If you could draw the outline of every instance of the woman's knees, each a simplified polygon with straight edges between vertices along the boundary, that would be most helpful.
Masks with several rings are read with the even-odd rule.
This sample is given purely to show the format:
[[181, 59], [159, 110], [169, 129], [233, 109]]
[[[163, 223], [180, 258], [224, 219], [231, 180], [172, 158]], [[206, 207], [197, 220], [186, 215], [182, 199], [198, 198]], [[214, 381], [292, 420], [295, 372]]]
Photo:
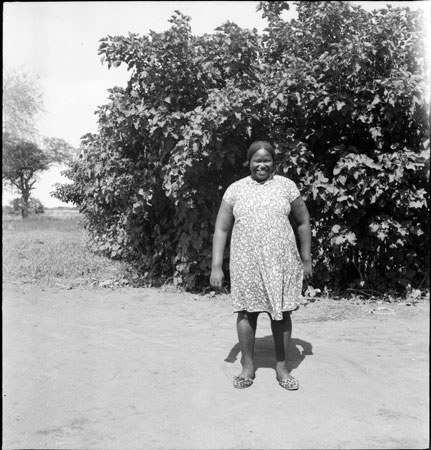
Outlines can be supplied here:
[[238, 321], [242, 320], [246, 320], [250, 322], [255, 322], [257, 319], [259, 315], [259, 312], [240, 311], [238, 313]]
[[291, 311], [286, 311], [284, 312], [283, 313], [283, 320], [291, 320]]
[[284, 311], [283, 314], [282, 319], [278, 320], [276, 320], [272, 319], [270, 315], [269, 315], [271, 322], [271, 326], [274, 327], [280, 327], [291, 326], [291, 311]]
[[[279, 321], [284, 321], [282, 320], [290, 319], [292, 311], [285, 311], [283, 312], [282, 313], [282, 319], [278, 320]], [[271, 320], [274, 320], [269, 312], [266, 312], [266, 313]]]

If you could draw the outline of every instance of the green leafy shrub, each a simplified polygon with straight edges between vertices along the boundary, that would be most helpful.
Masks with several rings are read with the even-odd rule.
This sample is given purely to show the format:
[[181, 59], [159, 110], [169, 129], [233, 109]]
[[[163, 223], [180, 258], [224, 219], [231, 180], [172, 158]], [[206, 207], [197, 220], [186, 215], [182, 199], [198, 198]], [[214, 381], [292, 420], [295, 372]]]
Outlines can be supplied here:
[[108, 67], [126, 64], [131, 74], [127, 87], [110, 89], [109, 102], [98, 109], [99, 132], [83, 137], [81, 157], [66, 174], [74, 183], [58, 187], [57, 195], [61, 200], [75, 202], [83, 213], [95, 249], [111, 257], [133, 261], [147, 278], [171, 281], [192, 290], [208, 284], [214, 223], [223, 192], [230, 183], [248, 174], [244, 164], [246, 147], [256, 138], [274, 141], [278, 157], [278, 172], [292, 178], [300, 188], [312, 215], [315, 286], [341, 291], [351, 287], [381, 291], [389, 289], [401, 292], [407, 285], [428, 287], [429, 112], [426, 102], [426, 73], [420, 13], [404, 8], [385, 9], [371, 13], [343, 2], [297, 2], [298, 19], [287, 22], [279, 17], [288, 2], [261, 2], [259, 8], [270, 23], [263, 36], [229, 22], [201, 37], [191, 35], [189, 19], [177, 11], [171, 19], [172, 26], [167, 32], [146, 35], [110, 36], [101, 40], [99, 51]]
[[[8, 205], [3, 207], [3, 213], [10, 215], [21, 215], [23, 207], [24, 207], [22, 198], [15, 198], [10, 201]], [[28, 212], [31, 216], [31, 214], [45, 214], [45, 209], [43, 205], [40, 200], [36, 198], [30, 197], [28, 204]]]

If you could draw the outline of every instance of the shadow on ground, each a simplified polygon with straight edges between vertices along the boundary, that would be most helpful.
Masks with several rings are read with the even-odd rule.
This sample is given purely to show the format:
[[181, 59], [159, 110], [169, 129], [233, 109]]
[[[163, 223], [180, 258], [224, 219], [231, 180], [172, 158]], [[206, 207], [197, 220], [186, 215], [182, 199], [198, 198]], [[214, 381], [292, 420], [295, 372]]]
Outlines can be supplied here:
[[[271, 368], [275, 370], [275, 355], [272, 334], [261, 338], [256, 338], [255, 343], [255, 365], [257, 371], [260, 368]], [[291, 338], [288, 361], [288, 367], [289, 371], [297, 369], [307, 355], [308, 356], [313, 355], [312, 348], [312, 344], [306, 341], [296, 338]], [[232, 348], [224, 361], [230, 363], [234, 363], [237, 359], [240, 352], [240, 347], [238, 342]]]

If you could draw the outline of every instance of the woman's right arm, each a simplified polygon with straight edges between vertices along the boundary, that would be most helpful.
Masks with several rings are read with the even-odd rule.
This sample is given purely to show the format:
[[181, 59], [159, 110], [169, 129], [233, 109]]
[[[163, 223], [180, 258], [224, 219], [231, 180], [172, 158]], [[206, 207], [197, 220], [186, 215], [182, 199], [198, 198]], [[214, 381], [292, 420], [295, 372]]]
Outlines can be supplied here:
[[221, 289], [224, 281], [224, 274], [222, 268], [224, 252], [228, 235], [232, 227], [234, 219], [233, 216], [233, 206], [224, 200], [223, 199], [216, 219], [215, 230], [213, 238], [212, 265], [212, 269], [210, 279], [210, 283], [214, 288]]

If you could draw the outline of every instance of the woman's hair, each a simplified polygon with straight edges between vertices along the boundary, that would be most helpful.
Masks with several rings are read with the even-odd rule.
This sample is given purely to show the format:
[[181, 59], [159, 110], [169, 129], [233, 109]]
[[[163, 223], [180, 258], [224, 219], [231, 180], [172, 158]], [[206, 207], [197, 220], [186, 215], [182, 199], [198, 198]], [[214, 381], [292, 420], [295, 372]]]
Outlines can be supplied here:
[[275, 152], [274, 148], [269, 142], [265, 141], [256, 141], [252, 143], [248, 149], [247, 154], [247, 162], [249, 162], [253, 156], [258, 150], [263, 149], [270, 153], [274, 161], [275, 161]]

